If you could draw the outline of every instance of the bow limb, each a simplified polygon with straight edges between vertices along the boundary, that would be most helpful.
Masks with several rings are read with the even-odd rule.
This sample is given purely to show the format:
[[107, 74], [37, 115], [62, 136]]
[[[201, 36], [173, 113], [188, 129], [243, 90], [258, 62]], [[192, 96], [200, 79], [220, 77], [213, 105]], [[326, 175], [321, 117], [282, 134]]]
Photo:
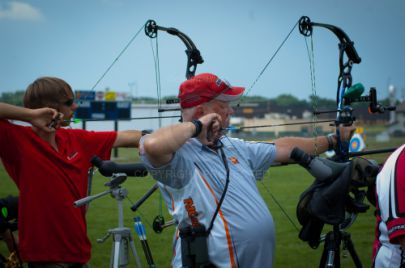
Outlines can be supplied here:
[[197, 69], [197, 64], [202, 64], [204, 61], [201, 55], [199, 50], [198, 50], [193, 42], [187, 35], [175, 28], [168, 28], [157, 25], [154, 20], [148, 20], [145, 25], [145, 34], [151, 38], [156, 38], [157, 36], [158, 30], [167, 32], [169, 34], [179, 37], [186, 47], [187, 63], [186, 74], [186, 78], [189, 79], [195, 75], [196, 67]]
[[[194, 43], [187, 35], [175, 28], [169, 27], [171, 28], [164, 27], [157, 25], [154, 20], [149, 20], [145, 23], [144, 30], [146, 35], [151, 38], [157, 38], [158, 32], [159, 30], [175, 36], [179, 37], [186, 47], [187, 62], [186, 73], [186, 78], [189, 79], [195, 75], [197, 64], [202, 64], [204, 61], [199, 51], [196, 47]], [[180, 110], [178, 108], [166, 109], [161, 109], [160, 83], [161, 82], [157, 81], [158, 95], [158, 101], [159, 105], [158, 110], [160, 112]], [[171, 104], [180, 102], [176, 99], [172, 100], [167, 100], [167, 104]], [[159, 76], [160, 72], [158, 69], [160, 64], [156, 64], [155, 68], [157, 76]], [[158, 61], [158, 54], [155, 62]], [[157, 77], [157, 80], [161, 79]]]
[[349, 143], [342, 140], [341, 134], [339, 128], [340, 125], [351, 126], [355, 119], [351, 113], [352, 109], [347, 108], [344, 102], [345, 92], [351, 87], [352, 83], [351, 69], [354, 63], [359, 64], [361, 60], [354, 46], [354, 44], [343, 30], [333, 25], [313, 22], [307, 17], [303, 15], [299, 22], [299, 32], [305, 36], [311, 36], [313, 31], [313, 27], [319, 27], [328, 29], [336, 35], [340, 42], [339, 45], [339, 70], [337, 93], [336, 100], [337, 110], [335, 123], [337, 142], [337, 148], [336, 153], [338, 161], [344, 162], [348, 160]]
[[[196, 70], [198, 64], [202, 64], [204, 61], [199, 51], [196, 47], [194, 43], [187, 35], [175, 28], [169, 28], [157, 25], [154, 20], [148, 20], [144, 26], [144, 31], [146, 35], [152, 39], [156, 39], [156, 55], [154, 52], [155, 62], [155, 68], [157, 88], [158, 108], [158, 113], [169, 111], [176, 111], [181, 109], [176, 108], [162, 109], [161, 104], [160, 74], [159, 65], [159, 59], [157, 47], [158, 47], [157, 42], [158, 31], [162, 31], [166, 32], [171, 35], [177, 36], [184, 44], [186, 47], [187, 62], [186, 71], [186, 78], [188, 79], [192, 78], [195, 74]], [[159, 204], [159, 209], [160, 211], [158, 216], [156, 216], [153, 222], [154, 230], [157, 232], [154, 227], [158, 226], [160, 227], [156, 229], [163, 230], [164, 221], [162, 207], [163, 207], [162, 196], [160, 193]], [[180, 102], [176, 99], [174, 100], [167, 100], [167, 105]], [[157, 186], [156, 185], [152, 189], [156, 190]], [[159, 121], [159, 127], [161, 127], [161, 121]]]

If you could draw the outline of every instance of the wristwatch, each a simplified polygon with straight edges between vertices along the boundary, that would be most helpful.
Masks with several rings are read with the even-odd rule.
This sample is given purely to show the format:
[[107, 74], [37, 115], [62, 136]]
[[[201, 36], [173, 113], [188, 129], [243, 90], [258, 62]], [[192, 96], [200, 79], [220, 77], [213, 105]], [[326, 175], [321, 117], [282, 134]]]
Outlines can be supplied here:
[[191, 121], [194, 125], [195, 127], [195, 131], [192, 137], [193, 137], [193, 138], [198, 136], [201, 133], [202, 129], [203, 125], [202, 127], [202, 122], [200, 120], [196, 119], [195, 119]]
[[150, 129], [146, 130], [142, 130], [141, 133], [142, 137], [143, 136], [147, 134], [151, 134], [152, 132], [152, 130], [148, 130]]

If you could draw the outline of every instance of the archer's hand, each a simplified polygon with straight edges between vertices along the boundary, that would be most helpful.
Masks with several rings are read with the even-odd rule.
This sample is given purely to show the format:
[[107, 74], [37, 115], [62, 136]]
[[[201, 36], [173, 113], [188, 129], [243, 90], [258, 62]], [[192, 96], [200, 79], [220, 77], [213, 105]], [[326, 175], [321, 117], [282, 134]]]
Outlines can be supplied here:
[[215, 113], [211, 113], [203, 116], [198, 119], [201, 121], [202, 125], [202, 130], [198, 137], [198, 138], [201, 142], [202, 143], [209, 146], [211, 145], [215, 145], [217, 140], [221, 137], [222, 133], [222, 127], [221, 129], [222, 124], [222, 120], [221, 116]]
[[50, 108], [38, 108], [40, 109], [35, 109], [31, 110], [31, 118], [29, 121], [33, 126], [37, 128], [46, 132], [53, 132], [57, 129], [60, 128], [62, 122], [63, 116], [63, 114], [58, 112], [57, 110]]
[[351, 139], [354, 133], [355, 133], [356, 127], [352, 126], [341, 126], [339, 127], [340, 135], [341, 140], [344, 141], [349, 142]]

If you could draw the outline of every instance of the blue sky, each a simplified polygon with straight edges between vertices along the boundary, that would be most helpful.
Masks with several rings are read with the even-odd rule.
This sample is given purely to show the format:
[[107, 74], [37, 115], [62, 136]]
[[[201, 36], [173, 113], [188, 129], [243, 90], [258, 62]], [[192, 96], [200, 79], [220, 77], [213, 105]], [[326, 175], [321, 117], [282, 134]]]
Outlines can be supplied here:
[[[232, 84], [249, 87], [296, 22], [303, 15], [309, 16], [312, 21], [336, 25], [345, 31], [353, 42], [363, 62], [354, 66], [352, 72], [354, 82], [362, 82], [366, 88], [375, 86], [382, 98], [387, 95], [388, 84], [392, 84], [398, 89], [397, 97], [402, 98], [405, 90], [405, 0], [373, 0], [317, 0], [299, 1], [251, 0], [247, 1], [215, 0], [155, 0], [54, 0], [18, 1], [0, 0], [0, 92], [22, 89], [39, 76], [55, 76], [63, 78], [76, 89], [90, 89], [132, 37], [148, 19], [154, 19], [158, 25], [178, 28], [192, 39], [206, 61], [197, 67], [197, 72], [214, 72]], [[303, 36], [295, 29], [289, 39], [248, 95], [274, 97], [283, 93], [291, 93], [300, 98], [307, 98], [311, 93], [311, 85], [308, 56]], [[108, 87], [113, 90], [129, 92], [136, 96], [156, 96], [155, 74], [150, 39], [142, 32], [98, 85], [95, 90], [103, 90]], [[319, 96], [335, 98], [338, 70], [338, 39], [326, 29], [314, 28], [315, 76], [316, 89]], [[185, 78], [186, 59], [184, 46], [179, 39], [159, 31], [160, 75], [163, 95], [177, 95], [178, 86]]]

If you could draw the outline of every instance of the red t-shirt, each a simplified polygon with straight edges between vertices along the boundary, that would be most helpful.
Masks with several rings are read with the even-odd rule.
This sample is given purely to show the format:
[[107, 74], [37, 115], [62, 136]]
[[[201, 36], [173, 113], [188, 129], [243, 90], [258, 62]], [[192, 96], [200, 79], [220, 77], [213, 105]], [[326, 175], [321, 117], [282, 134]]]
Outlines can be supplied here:
[[59, 129], [56, 133], [56, 140], [59, 152], [53, 149], [50, 144], [43, 140], [33, 132], [31, 127], [14, 125], [4, 120], [0, 120], [0, 156], [7, 171], [19, 189], [19, 216], [18, 220], [20, 253], [23, 261], [30, 262], [42, 261], [49, 262], [72, 262], [85, 263], [89, 261], [91, 254], [91, 244], [87, 236], [85, 216], [85, 207], [75, 208], [73, 202], [86, 196], [88, 184], [87, 173], [91, 165], [90, 160], [92, 156], [96, 155], [105, 160], [110, 158], [112, 146], [117, 136], [116, 132], [96, 132], [77, 129]]

